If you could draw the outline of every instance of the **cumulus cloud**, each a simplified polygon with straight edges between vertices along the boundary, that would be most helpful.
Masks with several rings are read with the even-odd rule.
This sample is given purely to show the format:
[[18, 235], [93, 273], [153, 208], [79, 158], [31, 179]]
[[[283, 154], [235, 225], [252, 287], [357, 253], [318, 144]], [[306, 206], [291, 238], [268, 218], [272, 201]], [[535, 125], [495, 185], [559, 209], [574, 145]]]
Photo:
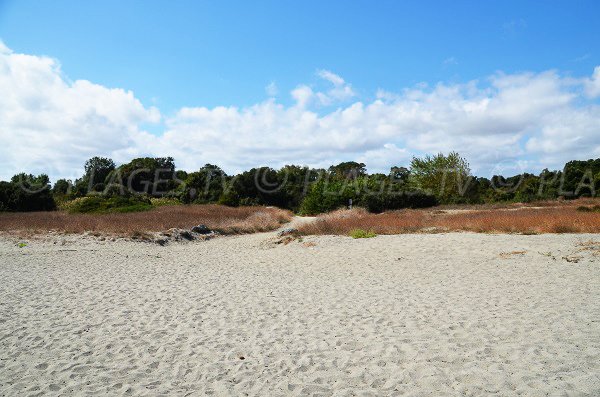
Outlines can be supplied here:
[[321, 79], [330, 85], [327, 90], [318, 91], [305, 84], [298, 85], [290, 94], [295, 101], [297, 107], [304, 108], [310, 105], [325, 107], [347, 103], [351, 99], [357, 95], [352, 88], [351, 84], [347, 83], [342, 77], [328, 70], [319, 70], [316, 74]]
[[327, 106], [339, 102], [343, 102], [351, 99], [356, 95], [350, 84], [346, 83], [344, 79], [338, 75], [328, 70], [321, 70], [316, 73], [322, 79], [327, 81], [334, 86], [326, 92], [319, 92], [316, 94], [320, 104]]
[[278, 92], [278, 88], [275, 82], [272, 81], [265, 87], [265, 91], [269, 97], [273, 97], [277, 96]]
[[63, 76], [57, 61], [50, 58], [13, 53], [4, 46], [0, 51], [0, 118], [0, 178], [5, 179], [20, 171], [45, 172], [54, 175], [72, 176], [76, 170], [81, 170], [85, 159], [98, 154], [108, 155], [123, 161], [128, 155], [140, 152], [145, 133], [137, 127], [144, 122], [159, 122], [160, 115], [157, 109], [144, 107], [134, 96], [132, 92], [119, 89], [111, 89], [83, 80], [69, 82]]
[[0, 40], [0, 53], [4, 54], [8, 54], [11, 53], [11, 50], [6, 46], [2, 40]]
[[563, 77], [557, 72], [505, 74], [499, 73], [481, 80], [457, 84], [419, 85], [396, 93], [380, 90], [373, 101], [358, 101], [350, 84], [337, 74], [324, 70], [316, 73], [328, 87], [320, 91], [302, 83], [289, 93], [295, 101], [289, 107], [272, 98], [248, 107], [221, 106], [212, 108], [200, 107], [183, 108], [164, 120], [164, 132], [156, 135], [145, 132], [141, 126], [161, 121], [158, 109], [144, 106], [130, 91], [107, 88], [84, 80], [69, 82], [61, 73], [58, 62], [49, 58], [14, 53], [0, 46], [0, 92], [8, 94], [0, 96], [0, 137], [4, 143], [0, 148], [0, 178], [6, 179], [18, 171], [49, 172], [53, 177], [78, 175], [86, 158], [96, 155], [109, 156], [120, 162], [139, 155], [173, 156], [181, 169], [194, 170], [208, 162], [221, 165], [228, 173], [263, 165], [277, 167], [290, 163], [324, 167], [341, 161], [354, 160], [366, 163], [370, 171], [388, 171], [391, 165], [407, 166], [413, 155], [455, 150], [466, 156], [477, 174], [487, 175], [495, 170], [538, 171], [545, 167], [557, 168], [569, 160], [600, 156], [600, 108], [593, 98], [600, 71], [597, 67], [592, 76], [576, 79]]
[[590, 79], [588, 79], [585, 83], [586, 94], [591, 98], [595, 98], [600, 96], [600, 66], [597, 66], [594, 70], [594, 72]]
[[313, 90], [309, 86], [305, 85], [301, 85], [292, 90], [291, 94], [295, 101], [298, 107], [303, 108], [307, 106], [313, 98], [314, 94]]
[[[555, 168], [563, 165], [565, 161], [591, 156], [600, 151], [600, 111], [594, 103], [584, 101], [581, 84], [562, 77], [555, 71], [541, 73], [497, 74], [480, 82], [474, 81], [463, 84], [439, 84], [430, 89], [420, 86], [396, 94], [380, 91], [376, 100], [368, 103], [356, 102], [329, 112], [322, 113], [309, 106], [316, 93], [308, 86], [299, 86], [292, 93], [297, 105], [286, 107], [272, 100], [242, 109], [232, 107], [186, 109], [167, 121], [167, 133], [159, 139], [161, 145], [175, 148], [187, 145], [191, 148], [200, 148], [197, 157], [214, 161], [226, 158], [232, 168], [238, 170], [261, 164], [279, 166], [285, 163], [301, 163], [325, 167], [337, 161], [353, 159], [365, 162], [374, 171], [384, 171], [393, 165], [407, 165], [413, 154], [458, 151], [467, 157], [476, 171], [486, 174], [501, 166], [506, 169], [535, 171], [545, 167]], [[347, 83], [330, 76], [339, 86]]]

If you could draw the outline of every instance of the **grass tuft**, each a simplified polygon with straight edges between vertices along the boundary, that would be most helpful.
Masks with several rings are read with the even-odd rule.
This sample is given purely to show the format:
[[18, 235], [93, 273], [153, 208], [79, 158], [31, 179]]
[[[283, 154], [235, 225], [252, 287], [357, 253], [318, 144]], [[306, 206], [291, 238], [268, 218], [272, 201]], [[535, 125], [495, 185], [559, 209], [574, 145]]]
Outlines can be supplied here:
[[377, 237], [375, 233], [371, 231], [366, 231], [362, 229], [353, 229], [349, 234], [352, 238], [356, 239], [365, 238], [370, 238]]

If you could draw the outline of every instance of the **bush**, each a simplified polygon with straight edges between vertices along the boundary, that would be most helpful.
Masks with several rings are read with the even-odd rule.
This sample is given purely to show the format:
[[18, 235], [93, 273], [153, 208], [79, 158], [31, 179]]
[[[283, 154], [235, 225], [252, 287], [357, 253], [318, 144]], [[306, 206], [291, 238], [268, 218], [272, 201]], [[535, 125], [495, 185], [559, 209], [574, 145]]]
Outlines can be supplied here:
[[371, 231], [367, 231], [360, 229], [355, 229], [351, 231], [349, 235], [353, 238], [355, 239], [364, 238], [369, 238], [376, 237], [375, 233]]
[[577, 207], [577, 211], [582, 212], [600, 212], [600, 205], [596, 205], [592, 207], [585, 206], [581, 206]]
[[353, 206], [365, 208], [369, 211], [378, 213], [386, 211], [407, 208], [421, 208], [433, 206], [437, 204], [435, 196], [418, 190], [412, 191], [405, 191], [403, 185], [392, 182], [388, 179], [380, 179], [375, 176], [362, 177], [352, 180], [336, 180], [330, 181], [320, 180], [313, 184], [303, 201], [299, 212], [303, 215], [314, 215], [333, 211], [347, 206], [352, 198]]
[[72, 201], [67, 207], [68, 211], [74, 213], [107, 213], [116, 212], [120, 213], [131, 212], [145, 211], [152, 208], [152, 204], [149, 199], [137, 196], [133, 197], [124, 197], [118, 196], [112, 197], [88, 196]]
[[14, 211], [18, 212], [41, 211], [50, 211], [56, 209], [56, 204], [52, 196], [48, 177], [44, 175], [35, 176], [26, 174], [18, 174], [13, 177], [10, 182], [0, 182], [0, 211]]
[[156, 207], [170, 205], [182, 205], [182, 202], [175, 198], [161, 197], [163, 198], [155, 198], [153, 197], [149, 199], [152, 205], [152, 206]]

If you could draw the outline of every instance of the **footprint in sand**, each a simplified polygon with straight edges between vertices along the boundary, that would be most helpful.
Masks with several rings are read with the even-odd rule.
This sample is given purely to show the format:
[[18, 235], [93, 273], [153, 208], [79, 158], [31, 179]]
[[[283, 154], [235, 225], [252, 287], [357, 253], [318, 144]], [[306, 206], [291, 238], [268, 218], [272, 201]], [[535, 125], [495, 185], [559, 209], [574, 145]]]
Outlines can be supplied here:
[[47, 369], [49, 365], [46, 363], [41, 363], [35, 366], [35, 368], [39, 370], [43, 370]]

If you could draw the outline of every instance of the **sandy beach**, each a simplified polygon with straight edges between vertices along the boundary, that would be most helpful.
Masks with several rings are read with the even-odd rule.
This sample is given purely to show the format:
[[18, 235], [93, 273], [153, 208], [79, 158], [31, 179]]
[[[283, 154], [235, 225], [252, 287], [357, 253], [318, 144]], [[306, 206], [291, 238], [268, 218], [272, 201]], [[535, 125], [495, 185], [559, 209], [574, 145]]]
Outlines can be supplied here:
[[273, 244], [275, 232], [159, 246], [155, 244], [121, 241], [114, 242], [73, 236], [29, 240], [23, 248], [7, 237], [0, 238], [0, 396], [71, 395], [221, 396], [225, 395], [406, 396], [596, 396], [600, 394], [600, 249], [599, 235], [491, 235], [467, 233], [397, 235], [355, 240], [348, 237], [316, 236], [285, 244]]

